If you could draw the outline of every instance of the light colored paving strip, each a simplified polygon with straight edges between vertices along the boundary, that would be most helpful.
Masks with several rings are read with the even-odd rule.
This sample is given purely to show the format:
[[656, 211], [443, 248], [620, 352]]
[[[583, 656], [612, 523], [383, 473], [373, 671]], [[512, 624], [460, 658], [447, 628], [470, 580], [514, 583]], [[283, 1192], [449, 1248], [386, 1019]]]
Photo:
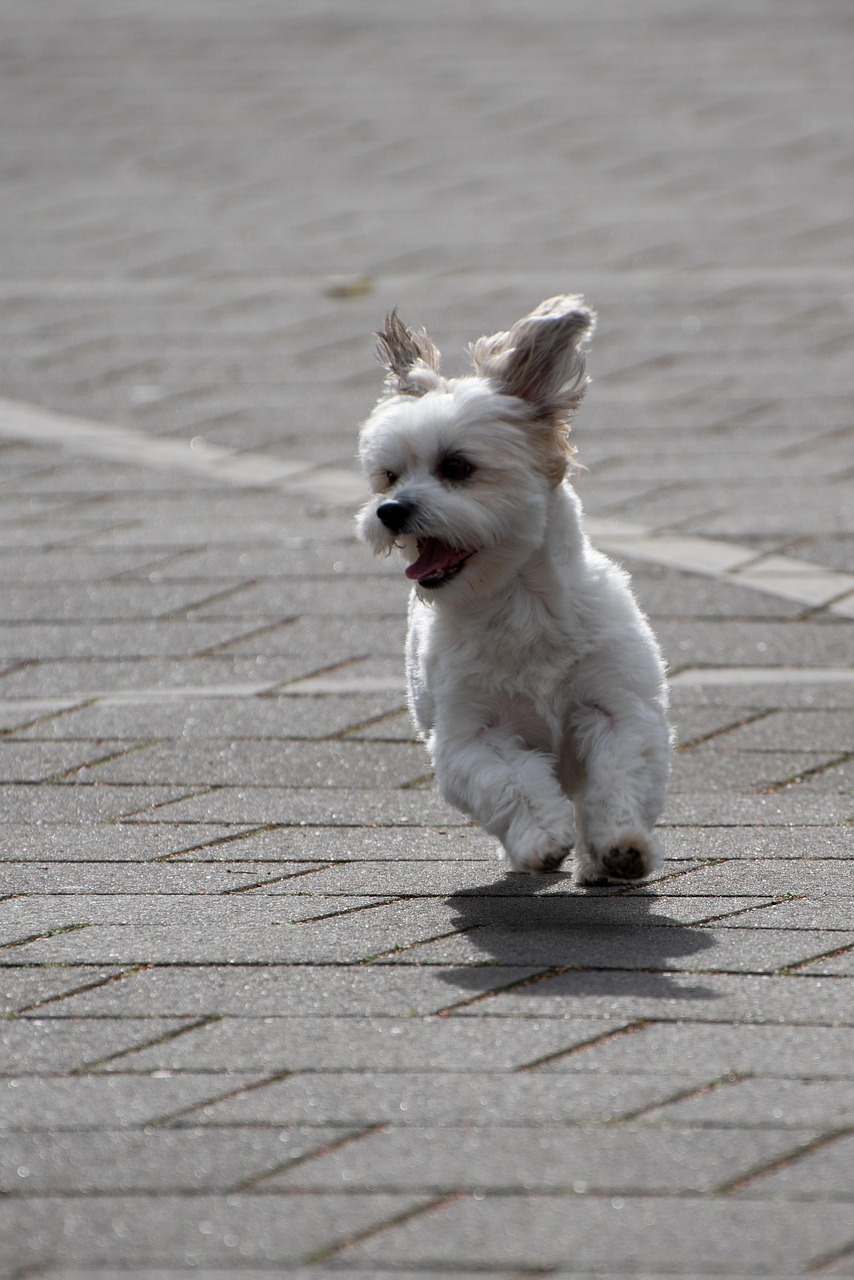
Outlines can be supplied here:
[[[267, 696], [275, 698], [333, 695], [339, 696], [389, 693], [406, 694], [406, 684], [404, 676], [347, 676], [298, 679], [288, 685], [263, 685], [254, 683], [143, 689], [87, 691], [66, 698], [48, 699], [9, 698], [0, 700], [0, 716], [14, 724], [14, 717], [48, 716], [95, 703], [101, 706], [225, 699], [240, 699]], [[845, 684], [854, 682], [854, 669], [817, 667], [697, 667], [685, 669], [671, 676], [669, 682], [672, 686], [775, 685]]]
[[[216, 446], [197, 437], [191, 440], [155, 436], [119, 426], [98, 423], [0, 397], [0, 438], [57, 447], [72, 453], [161, 470], [180, 471], [240, 487], [262, 487], [309, 494], [329, 500], [357, 503], [366, 495], [358, 472], [296, 460], [284, 460]], [[848, 617], [854, 617], [854, 575], [819, 565], [701, 536], [663, 533], [630, 522], [590, 517], [586, 523], [591, 536], [605, 551], [712, 577]]]
[[739, 667], [709, 668], [699, 667], [685, 669], [669, 677], [669, 683], [673, 686], [706, 686], [739, 684], [754, 685], [781, 685], [854, 683], [854, 668], [782, 667]]
[[757, 552], [754, 548], [694, 535], [659, 533], [642, 526], [590, 517], [587, 521], [588, 530], [595, 543], [610, 554], [623, 555], [670, 567], [713, 577], [755, 590], [792, 600], [814, 608], [828, 606], [830, 611], [854, 617], [854, 575], [798, 559]]
[[303, 461], [278, 459], [258, 454], [243, 453], [209, 443], [197, 437], [191, 440], [156, 436], [119, 426], [98, 423], [0, 397], [0, 438], [47, 446], [58, 446], [66, 452], [159, 470], [184, 472], [240, 487], [260, 487], [299, 490], [328, 498], [357, 501], [363, 495], [363, 486], [356, 473]]

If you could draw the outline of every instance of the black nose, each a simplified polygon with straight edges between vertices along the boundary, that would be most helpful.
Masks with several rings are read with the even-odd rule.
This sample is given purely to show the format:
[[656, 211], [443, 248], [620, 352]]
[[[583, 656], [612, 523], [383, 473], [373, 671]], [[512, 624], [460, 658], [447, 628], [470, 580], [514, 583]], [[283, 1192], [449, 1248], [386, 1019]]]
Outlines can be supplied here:
[[410, 515], [415, 509], [415, 504], [406, 500], [382, 502], [377, 509], [377, 516], [386, 528], [395, 533], [401, 533]]

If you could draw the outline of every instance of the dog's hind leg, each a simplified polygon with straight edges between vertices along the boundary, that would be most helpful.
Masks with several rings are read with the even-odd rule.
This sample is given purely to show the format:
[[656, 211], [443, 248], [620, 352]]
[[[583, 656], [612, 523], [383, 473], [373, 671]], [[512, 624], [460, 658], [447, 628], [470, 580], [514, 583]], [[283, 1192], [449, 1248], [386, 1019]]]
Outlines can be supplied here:
[[615, 713], [598, 706], [585, 706], [574, 726], [584, 765], [584, 782], [576, 799], [581, 841], [575, 855], [575, 880], [581, 884], [636, 881], [645, 878], [661, 863], [661, 849], [652, 829], [664, 805], [670, 746], [669, 730], [661, 710], [632, 698]]

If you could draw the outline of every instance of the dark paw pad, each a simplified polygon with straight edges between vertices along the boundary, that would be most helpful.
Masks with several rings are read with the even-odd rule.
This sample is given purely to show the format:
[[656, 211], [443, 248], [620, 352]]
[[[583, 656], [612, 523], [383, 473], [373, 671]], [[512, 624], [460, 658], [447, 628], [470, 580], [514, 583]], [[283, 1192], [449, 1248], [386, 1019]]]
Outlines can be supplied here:
[[647, 873], [646, 863], [643, 854], [632, 846], [626, 849], [614, 848], [602, 857], [602, 868], [608, 876], [614, 879], [627, 880], [638, 880], [643, 878]]

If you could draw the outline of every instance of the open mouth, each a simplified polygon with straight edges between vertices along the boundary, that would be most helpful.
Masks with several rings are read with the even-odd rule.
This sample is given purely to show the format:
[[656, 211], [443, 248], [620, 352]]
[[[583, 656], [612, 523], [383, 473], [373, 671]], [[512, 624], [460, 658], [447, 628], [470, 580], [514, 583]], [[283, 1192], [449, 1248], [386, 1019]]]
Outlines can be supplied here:
[[473, 551], [455, 549], [435, 538], [418, 539], [418, 558], [404, 569], [406, 576], [420, 586], [430, 589], [438, 588], [456, 576], [461, 570], [466, 561], [473, 555]]

